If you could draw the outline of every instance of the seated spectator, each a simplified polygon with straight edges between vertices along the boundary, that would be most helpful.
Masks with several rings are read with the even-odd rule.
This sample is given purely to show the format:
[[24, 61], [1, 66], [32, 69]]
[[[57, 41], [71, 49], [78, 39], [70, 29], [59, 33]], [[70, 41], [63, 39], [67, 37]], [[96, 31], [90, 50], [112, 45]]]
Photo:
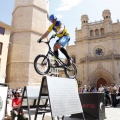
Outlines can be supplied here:
[[[16, 91], [14, 94], [14, 99], [12, 101], [12, 105], [11, 116], [11, 120], [14, 120], [16, 116], [17, 118], [18, 116], [19, 120], [27, 120], [29, 119], [25, 118], [22, 110], [21, 107], [22, 98], [20, 96], [19, 91]], [[19, 112], [20, 110], [20, 114], [18, 114]]]

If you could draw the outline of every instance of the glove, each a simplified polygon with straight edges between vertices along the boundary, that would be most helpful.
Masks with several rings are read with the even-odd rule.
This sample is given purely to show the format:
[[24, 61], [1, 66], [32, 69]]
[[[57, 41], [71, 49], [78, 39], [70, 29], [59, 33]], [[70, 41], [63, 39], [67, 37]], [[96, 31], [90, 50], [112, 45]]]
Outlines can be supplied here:
[[40, 43], [42, 39], [41, 38], [36, 41], [39, 43]]
[[57, 37], [56, 36], [56, 34], [54, 34], [50, 37], [53, 38]]

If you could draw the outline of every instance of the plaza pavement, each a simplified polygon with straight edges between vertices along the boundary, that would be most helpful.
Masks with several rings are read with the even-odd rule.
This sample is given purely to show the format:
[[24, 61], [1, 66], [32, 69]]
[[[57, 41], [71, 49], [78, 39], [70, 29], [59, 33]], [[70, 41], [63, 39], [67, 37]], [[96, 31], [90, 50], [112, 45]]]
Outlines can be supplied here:
[[[103, 120], [120, 120], [120, 107], [112, 108], [114, 107], [107, 106], [105, 109], [105, 111], [106, 119]], [[9, 100], [9, 104], [7, 106], [7, 111], [8, 115], [10, 115], [11, 105], [11, 100]], [[51, 114], [50, 113], [46, 113], [44, 120], [51, 120]], [[67, 118], [64, 120], [82, 120], [80, 119]], [[42, 116], [40, 115], [38, 115], [37, 118], [37, 120], [42, 120]], [[32, 120], [34, 120], [34, 115], [31, 116]], [[87, 118], [86, 120], [88, 120]]]
[[[118, 108], [114, 108], [109, 106], [105, 108], [106, 119], [103, 120], [120, 120], [120, 107]], [[51, 118], [50, 113], [45, 115], [45, 120], [51, 120]], [[70, 118], [68, 119], [67, 117], [66, 120], [79, 120], [81, 119], [76, 119]], [[42, 120], [42, 117], [40, 116], [39, 115], [37, 120]], [[32, 116], [32, 120], [34, 120], [34, 116]]]

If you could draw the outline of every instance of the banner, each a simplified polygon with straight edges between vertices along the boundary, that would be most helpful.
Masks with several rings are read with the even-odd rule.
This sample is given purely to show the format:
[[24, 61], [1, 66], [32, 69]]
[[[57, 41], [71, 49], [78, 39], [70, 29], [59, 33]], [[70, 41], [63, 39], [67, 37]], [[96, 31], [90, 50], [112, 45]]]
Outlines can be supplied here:
[[8, 88], [7, 86], [0, 86], [0, 120], [4, 120], [5, 119], [5, 115], [6, 105], [7, 94]]

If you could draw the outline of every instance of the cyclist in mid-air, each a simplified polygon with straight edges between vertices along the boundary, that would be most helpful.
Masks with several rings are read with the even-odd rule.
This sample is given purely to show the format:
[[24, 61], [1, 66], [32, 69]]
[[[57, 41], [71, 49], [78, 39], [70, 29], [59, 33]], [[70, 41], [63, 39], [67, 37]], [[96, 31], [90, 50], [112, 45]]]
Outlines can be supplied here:
[[[54, 45], [53, 50], [54, 48], [54, 53], [58, 58], [59, 56], [58, 49], [66, 56], [67, 60], [67, 65], [69, 66], [72, 62], [72, 61], [67, 52], [65, 48], [64, 47], [69, 41], [70, 40], [70, 36], [65, 27], [61, 22], [62, 21], [58, 21], [56, 16], [54, 14], [50, 15], [49, 19], [52, 23], [52, 24], [48, 29], [42, 36], [38, 41], [40, 43], [42, 39], [46, 38], [52, 30], [57, 34], [52, 35], [53, 39], [54, 38], [57, 36], [59, 38]], [[55, 62], [55, 65], [57, 65], [57, 62]]]

